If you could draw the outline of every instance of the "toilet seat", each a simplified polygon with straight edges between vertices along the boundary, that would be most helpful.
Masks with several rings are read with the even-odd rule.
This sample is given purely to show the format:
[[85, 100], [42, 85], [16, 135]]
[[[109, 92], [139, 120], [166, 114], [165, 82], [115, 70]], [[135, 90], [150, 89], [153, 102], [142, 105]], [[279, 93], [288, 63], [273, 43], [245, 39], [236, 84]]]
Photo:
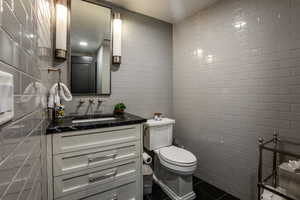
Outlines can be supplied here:
[[195, 156], [190, 152], [182, 148], [181, 148], [174, 146], [167, 146], [169, 147], [164, 147], [160, 149], [159, 148], [158, 154], [161, 164], [166, 167], [178, 173], [182, 173], [187, 174], [193, 173], [196, 168], [197, 164], [197, 160]]
[[174, 146], [169, 146], [167, 147], [161, 148], [159, 151], [161, 158], [175, 165], [184, 166], [188, 166], [195, 165], [195, 164], [197, 161], [196, 157], [190, 152], [182, 148], [181, 148]]

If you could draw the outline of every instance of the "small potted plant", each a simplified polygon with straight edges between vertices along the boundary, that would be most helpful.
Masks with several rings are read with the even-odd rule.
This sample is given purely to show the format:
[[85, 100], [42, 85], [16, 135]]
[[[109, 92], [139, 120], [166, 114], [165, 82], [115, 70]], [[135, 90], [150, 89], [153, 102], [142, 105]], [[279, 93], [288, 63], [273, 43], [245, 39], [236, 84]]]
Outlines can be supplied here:
[[126, 108], [125, 104], [123, 103], [119, 103], [115, 105], [114, 109], [114, 113], [118, 115], [120, 115], [124, 114], [124, 112]]

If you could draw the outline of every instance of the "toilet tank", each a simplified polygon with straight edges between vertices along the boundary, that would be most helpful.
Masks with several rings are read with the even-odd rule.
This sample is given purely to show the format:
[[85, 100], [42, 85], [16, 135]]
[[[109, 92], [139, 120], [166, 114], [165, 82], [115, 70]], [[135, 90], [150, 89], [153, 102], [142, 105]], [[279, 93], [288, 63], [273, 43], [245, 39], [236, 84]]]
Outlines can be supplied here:
[[158, 121], [153, 119], [149, 120], [148, 119], [146, 125], [145, 123], [144, 136], [144, 147], [148, 150], [152, 151], [160, 148], [172, 145], [173, 137], [173, 125], [175, 124], [175, 120], [167, 118], [162, 118], [162, 120]]

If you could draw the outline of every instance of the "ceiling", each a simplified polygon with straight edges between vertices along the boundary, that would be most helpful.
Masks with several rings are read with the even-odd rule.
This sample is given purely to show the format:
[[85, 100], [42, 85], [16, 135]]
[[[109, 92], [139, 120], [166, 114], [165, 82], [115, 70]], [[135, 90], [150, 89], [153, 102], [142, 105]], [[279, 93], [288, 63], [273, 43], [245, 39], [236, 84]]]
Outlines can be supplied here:
[[[72, 54], [76, 53], [79, 54], [95, 54], [102, 43], [104, 39], [110, 40], [110, 35], [111, 27], [110, 29], [111, 19], [111, 10], [107, 8], [79, 0], [72, 0], [71, 15], [71, 48]], [[79, 44], [83, 42], [87, 44], [84, 46]]]
[[171, 23], [175, 23], [180, 21], [187, 17], [188, 17], [194, 14], [198, 11], [207, 7], [219, 0], [107, 0], [105, 1], [110, 2], [116, 5], [135, 12], [143, 14], [149, 16]]

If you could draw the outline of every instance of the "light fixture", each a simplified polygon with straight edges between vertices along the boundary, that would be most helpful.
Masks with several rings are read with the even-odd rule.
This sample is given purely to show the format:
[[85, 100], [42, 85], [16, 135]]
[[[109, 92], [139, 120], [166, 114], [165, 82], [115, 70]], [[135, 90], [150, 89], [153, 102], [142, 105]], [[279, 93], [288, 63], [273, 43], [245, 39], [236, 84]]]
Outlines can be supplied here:
[[78, 43], [80, 44], [78, 45], [83, 46], [88, 46], [88, 43], [84, 41], [82, 41]]
[[67, 4], [66, 0], [57, 0], [56, 3], [56, 42], [55, 57], [59, 59], [64, 59], [64, 61], [67, 57], [67, 29], [68, 13]]
[[120, 13], [114, 13], [113, 26], [113, 52], [112, 63], [115, 64], [121, 64], [121, 50], [122, 44], [121, 46], [122, 40], [122, 22], [121, 18]]

